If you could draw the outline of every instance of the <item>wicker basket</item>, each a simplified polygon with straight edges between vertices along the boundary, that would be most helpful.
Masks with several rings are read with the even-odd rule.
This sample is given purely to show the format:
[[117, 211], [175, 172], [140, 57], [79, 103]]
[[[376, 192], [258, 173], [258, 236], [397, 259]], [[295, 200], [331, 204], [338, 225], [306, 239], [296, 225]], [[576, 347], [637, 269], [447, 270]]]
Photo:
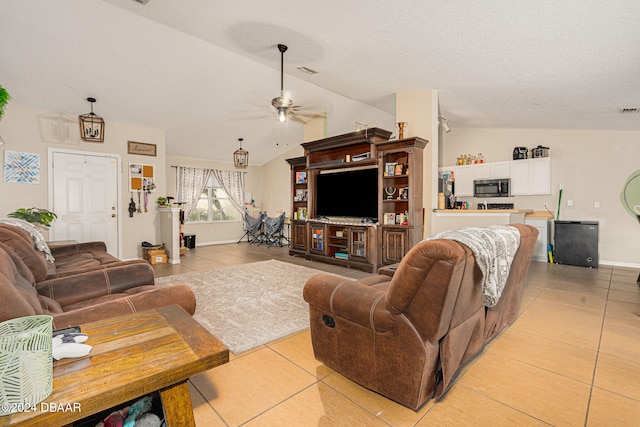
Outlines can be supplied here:
[[52, 393], [52, 317], [45, 315], [37, 315], [18, 318], [0, 323], [0, 416], [6, 415], [23, 410], [42, 401]]
[[159, 250], [164, 250], [164, 243], [162, 243], [162, 244], [150, 246], [143, 246], [142, 249], [143, 259], [150, 261], [151, 257], [149, 252]]

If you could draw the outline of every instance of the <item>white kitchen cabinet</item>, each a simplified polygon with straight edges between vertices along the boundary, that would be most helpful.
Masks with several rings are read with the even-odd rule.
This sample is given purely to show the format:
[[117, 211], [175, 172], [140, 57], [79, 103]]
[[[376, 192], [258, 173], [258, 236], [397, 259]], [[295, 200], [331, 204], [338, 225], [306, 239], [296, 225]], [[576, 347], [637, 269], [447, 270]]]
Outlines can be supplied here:
[[518, 160], [511, 161], [511, 195], [546, 195], [551, 194], [551, 172], [550, 157], [541, 158]]
[[473, 167], [473, 171], [474, 179], [484, 179], [505, 178], [509, 178], [510, 176], [511, 161], [506, 161], [502, 162], [498, 162], [484, 163], [472, 165]]
[[455, 166], [448, 168], [454, 172], [454, 193], [456, 197], [468, 197], [473, 196], [474, 190], [473, 182], [474, 178], [473, 173], [473, 165], [467, 165], [463, 166]]

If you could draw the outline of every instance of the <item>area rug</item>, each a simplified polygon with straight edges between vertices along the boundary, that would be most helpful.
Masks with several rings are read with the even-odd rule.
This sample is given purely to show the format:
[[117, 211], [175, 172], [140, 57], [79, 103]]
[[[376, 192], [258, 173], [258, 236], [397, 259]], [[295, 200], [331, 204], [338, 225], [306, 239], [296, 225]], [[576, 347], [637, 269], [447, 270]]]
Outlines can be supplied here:
[[182, 283], [191, 287], [195, 293], [197, 305], [194, 319], [225, 344], [235, 355], [277, 339], [305, 329], [309, 327], [309, 309], [301, 294], [304, 284], [308, 278], [323, 271], [274, 260], [246, 264], [169, 276], [156, 279], [156, 286], [165, 286]]

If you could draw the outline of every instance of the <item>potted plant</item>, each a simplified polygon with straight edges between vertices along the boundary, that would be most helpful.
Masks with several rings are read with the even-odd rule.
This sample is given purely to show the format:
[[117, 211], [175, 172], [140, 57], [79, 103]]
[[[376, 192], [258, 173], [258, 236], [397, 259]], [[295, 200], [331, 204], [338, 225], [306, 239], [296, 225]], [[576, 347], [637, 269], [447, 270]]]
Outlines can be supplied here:
[[3, 88], [0, 84], [0, 120], [2, 119], [4, 112], [6, 104], [8, 103], [11, 98], [11, 97], [4, 87]]
[[46, 227], [49, 227], [52, 221], [57, 218], [56, 214], [48, 210], [34, 207], [35, 208], [20, 208], [13, 212], [8, 214], [8, 217], [21, 219], [31, 223], [42, 225]]
[[170, 207], [170, 205], [167, 197], [158, 197], [156, 201], [157, 205], [160, 207]]

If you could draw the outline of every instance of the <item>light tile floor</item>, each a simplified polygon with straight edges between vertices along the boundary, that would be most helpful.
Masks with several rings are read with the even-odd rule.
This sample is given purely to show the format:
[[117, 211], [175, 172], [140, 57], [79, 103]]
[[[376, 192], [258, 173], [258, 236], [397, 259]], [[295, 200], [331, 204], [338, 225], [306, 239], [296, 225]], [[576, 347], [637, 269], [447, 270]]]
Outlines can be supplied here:
[[[417, 411], [413, 411], [359, 386], [314, 359], [309, 331], [304, 331], [238, 355], [231, 355], [230, 362], [195, 377], [189, 382], [197, 426], [426, 426], [430, 425], [475, 426], [551, 425], [564, 426], [640, 426], [640, 288], [636, 283], [639, 270], [601, 265], [599, 269], [546, 264], [534, 262], [529, 269], [520, 314], [517, 320], [478, 357], [472, 362], [440, 402], [429, 401]], [[181, 265], [154, 265], [157, 277], [271, 259], [294, 263], [355, 278], [366, 277], [367, 273], [288, 256], [288, 248], [269, 248], [242, 243], [196, 247], [181, 258]]]

